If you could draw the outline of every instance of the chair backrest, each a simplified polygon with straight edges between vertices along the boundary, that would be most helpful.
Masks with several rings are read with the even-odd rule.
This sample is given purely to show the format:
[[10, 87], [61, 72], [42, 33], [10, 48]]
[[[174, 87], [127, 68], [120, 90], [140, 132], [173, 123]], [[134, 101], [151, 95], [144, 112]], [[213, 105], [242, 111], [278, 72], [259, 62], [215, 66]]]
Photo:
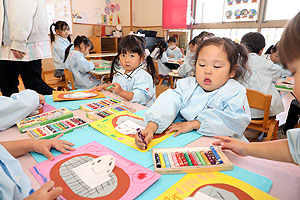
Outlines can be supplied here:
[[68, 85], [70, 81], [72, 88], [72, 90], [75, 90], [75, 86], [72, 72], [69, 70], [65, 68], [64, 70], [65, 76], [65, 80], [67, 85]]
[[268, 124], [270, 108], [271, 103], [272, 95], [267, 95], [258, 91], [251, 89], [247, 89], [247, 97], [250, 108], [254, 108], [256, 109], [263, 110], [264, 112], [263, 127], [265, 127], [266, 128]]
[[157, 99], [159, 95], [168, 89], [172, 89], [164, 85], [156, 85], [156, 97]]
[[158, 62], [155, 60], [153, 60], [153, 61], [155, 68], [156, 72], [156, 76], [157, 80], [160, 80], [161, 78], [159, 75]]

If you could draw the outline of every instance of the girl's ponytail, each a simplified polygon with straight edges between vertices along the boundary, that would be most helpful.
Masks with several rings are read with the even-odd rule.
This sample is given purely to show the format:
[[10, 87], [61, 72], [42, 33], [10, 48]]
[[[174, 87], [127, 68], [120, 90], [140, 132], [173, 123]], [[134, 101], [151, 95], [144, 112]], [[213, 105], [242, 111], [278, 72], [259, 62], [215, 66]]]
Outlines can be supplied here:
[[151, 56], [147, 56], [146, 59], [147, 66], [147, 70], [152, 77], [154, 83], [155, 83], [156, 75], [156, 70]]
[[65, 62], [69, 54], [70, 50], [70, 48], [71, 48], [73, 44], [71, 44], [66, 48], [65, 53], [65, 57], [63, 62]]
[[115, 71], [115, 66], [118, 66], [119, 64], [119, 57], [120, 56], [116, 55], [113, 60], [111, 64], [110, 75], [110, 82], [112, 82]]
[[54, 22], [51, 26], [50, 24], [50, 33], [51, 43], [54, 42], [55, 38], [52, 28], [52, 26], [55, 26], [55, 24]]
[[245, 79], [245, 74], [246, 76], [247, 72], [250, 72], [250, 68], [248, 66], [248, 52], [245, 46], [241, 45], [237, 43], [234, 44], [236, 45], [238, 52], [238, 59], [237, 63], [238, 65], [238, 69], [235, 76], [235, 79], [238, 80], [244, 81]]

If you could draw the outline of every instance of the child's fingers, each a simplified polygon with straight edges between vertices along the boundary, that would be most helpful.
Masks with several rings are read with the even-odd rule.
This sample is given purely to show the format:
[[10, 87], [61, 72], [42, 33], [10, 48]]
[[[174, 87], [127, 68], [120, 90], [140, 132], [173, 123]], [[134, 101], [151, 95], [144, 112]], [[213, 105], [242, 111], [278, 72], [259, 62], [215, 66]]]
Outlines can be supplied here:
[[62, 133], [53, 138], [55, 140], [57, 140], [65, 134]]
[[231, 138], [227, 136], [214, 136], [214, 138], [219, 139], [226, 142], [230, 142], [232, 138]]
[[55, 199], [60, 196], [63, 191], [64, 190], [60, 187], [57, 187], [55, 188], [48, 193], [49, 195], [49, 199]]
[[218, 145], [216, 146], [221, 145], [224, 143], [222, 140], [221, 140], [216, 141], [212, 142], [213, 145]]
[[174, 134], [174, 138], [175, 137], [182, 133], [181, 131], [178, 131]]

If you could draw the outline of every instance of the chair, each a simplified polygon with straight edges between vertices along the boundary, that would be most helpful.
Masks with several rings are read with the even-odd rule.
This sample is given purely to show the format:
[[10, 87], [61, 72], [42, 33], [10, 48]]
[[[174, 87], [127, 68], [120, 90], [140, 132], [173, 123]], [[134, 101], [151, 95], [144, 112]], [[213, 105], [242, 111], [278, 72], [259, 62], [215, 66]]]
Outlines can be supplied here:
[[274, 117], [269, 118], [270, 107], [271, 103], [272, 95], [266, 95], [258, 91], [250, 89], [247, 89], [247, 97], [250, 108], [256, 108], [254, 109], [264, 110], [264, 118], [261, 120], [251, 120], [250, 125], [249, 123], [248, 128], [267, 133], [267, 136], [266, 141], [270, 141], [271, 139], [275, 140], [277, 139], [277, 135], [279, 123]]
[[169, 87], [162, 85], [156, 85], [156, 97], [157, 99], [159, 95], [168, 89], [171, 89]]
[[67, 69], [64, 69], [65, 77], [65, 84], [69, 85], [67, 84], [71, 83], [72, 89], [73, 90], [75, 90], [75, 87], [73, 75], [71, 71]]
[[41, 74], [42, 78], [46, 84], [53, 88], [57, 88], [57, 90], [68, 90], [68, 88], [65, 81], [59, 78], [53, 77], [49, 78], [51, 79], [47, 78], [46, 80], [45, 74], [42, 68]]
[[173, 81], [172, 77], [168, 76], [163, 76], [159, 74], [158, 65], [157, 61], [154, 61], [154, 65], [156, 70], [156, 75], [157, 75], [156, 77], [159, 82], [158, 81], [158, 85], [162, 85], [163, 81], [166, 80], [168, 81], [172, 89], [174, 89], [173, 82]]

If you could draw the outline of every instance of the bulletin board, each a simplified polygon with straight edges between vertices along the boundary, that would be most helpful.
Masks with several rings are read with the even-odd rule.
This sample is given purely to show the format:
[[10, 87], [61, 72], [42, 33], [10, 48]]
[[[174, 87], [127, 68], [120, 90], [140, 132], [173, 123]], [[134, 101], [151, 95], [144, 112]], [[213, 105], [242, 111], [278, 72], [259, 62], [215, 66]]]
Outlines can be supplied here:
[[248, 21], [256, 21], [257, 19], [260, 0], [224, 0], [224, 10], [223, 21], [225, 22], [229, 22]]
[[[71, 0], [46, 0], [46, 4], [48, 16], [48, 27], [50, 28], [50, 25], [55, 22], [59, 20], [67, 22], [70, 28], [70, 34], [72, 34], [72, 17], [71, 12], [72, 14], [71, 4]], [[50, 33], [49, 31], [50, 29], [48, 29], [48, 33]]]
[[119, 13], [121, 8], [120, 5], [120, 0], [85, 0], [83, 4], [83, 0], [72, 0], [72, 10], [73, 22], [77, 23], [90, 24], [96, 24], [111, 25], [116, 26], [119, 22]]

